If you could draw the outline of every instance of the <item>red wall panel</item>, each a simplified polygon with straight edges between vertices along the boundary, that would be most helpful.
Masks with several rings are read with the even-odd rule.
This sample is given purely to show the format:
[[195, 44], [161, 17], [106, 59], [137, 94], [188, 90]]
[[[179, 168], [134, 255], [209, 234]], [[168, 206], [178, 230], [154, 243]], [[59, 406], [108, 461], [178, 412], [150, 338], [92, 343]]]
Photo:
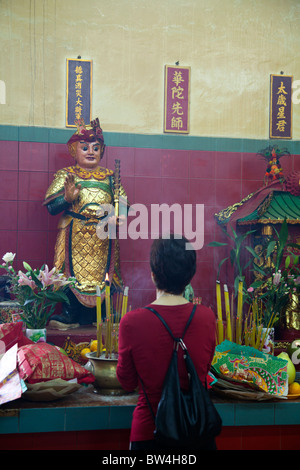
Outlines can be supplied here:
[[[155, 294], [151, 280], [148, 260], [151, 243], [151, 221], [150, 216], [151, 204], [193, 204], [204, 204], [204, 244], [223, 237], [214, 217], [215, 213], [231, 204], [238, 202], [248, 194], [262, 186], [266, 164], [253, 153], [195, 150], [174, 150], [149, 148], [107, 147], [101, 165], [113, 168], [115, 159], [121, 159], [121, 178], [131, 204], [137, 203], [146, 205], [149, 213], [148, 224], [148, 240], [121, 240], [121, 268], [125, 282], [129, 287], [130, 296], [129, 303], [133, 308], [149, 302]], [[0, 141], [0, 207], [1, 213], [0, 240], [1, 254], [8, 251], [17, 252], [18, 267], [25, 260], [34, 267], [44, 263], [52, 264], [57, 224], [59, 216], [51, 217], [42, 205], [44, 195], [55, 171], [74, 163], [65, 144], [53, 143]], [[218, 264], [223, 255], [222, 251], [205, 247], [198, 251], [197, 272], [192, 284], [196, 295], [202, 297], [204, 303], [214, 306], [216, 272]], [[282, 163], [286, 174], [294, 169], [300, 169], [298, 156], [285, 157]]]

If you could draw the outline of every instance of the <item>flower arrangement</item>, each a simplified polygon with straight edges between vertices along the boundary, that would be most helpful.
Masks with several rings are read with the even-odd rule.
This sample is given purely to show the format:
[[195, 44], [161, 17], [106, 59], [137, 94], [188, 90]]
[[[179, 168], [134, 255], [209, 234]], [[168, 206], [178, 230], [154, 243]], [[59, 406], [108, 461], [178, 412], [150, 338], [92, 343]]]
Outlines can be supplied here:
[[299, 295], [300, 289], [300, 271], [299, 256], [288, 249], [293, 247], [299, 250], [300, 245], [288, 242], [288, 230], [286, 221], [284, 221], [279, 233], [276, 232], [276, 238], [270, 240], [266, 249], [266, 258], [270, 257], [273, 253], [275, 261], [274, 265], [263, 269], [257, 266], [254, 261], [253, 267], [257, 272], [259, 278], [248, 287], [246, 295], [246, 301], [251, 305], [256, 304], [258, 308], [262, 311], [262, 321], [265, 327], [272, 325], [278, 320], [281, 313], [288, 305], [293, 295]]
[[20, 270], [16, 272], [13, 266], [13, 262], [15, 257], [14, 253], [8, 252], [2, 258], [4, 262], [2, 265], [9, 275], [10, 281], [10, 290], [19, 304], [22, 311], [19, 315], [29, 329], [34, 329], [45, 328], [50, 317], [54, 311], [56, 304], [60, 302], [69, 302], [68, 298], [65, 292], [66, 288], [74, 283], [74, 278], [67, 278], [61, 273], [57, 272], [56, 267], [50, 270], [46, 264], [39, 269], [32, 269], [27, 262], [23, 262], [25, 273]]
[[[300, 245], [288, 242], [288, 229], [286, 220], [284, 220], [279, 233], [274, 228], [275, 236], [268, 240], [265, 257], [273, 259], [272, 263], [266, 263], [266, 267], [262, 268], [255, 261], [260, 258], [261, 254], [257, 254], [253, 249], [245, 244], [246, 238], [251, 235], [252, 231], [239, 235], [232, 229], [232, 234], [226, 233], [231, 240], [231, 247], [230, 256], [220, 260], [218, 272], [218, 280], [221, 266], [229, 259], [235, 270], [236, 276], [233, 283], [234, 292], [231, 296], [231, 302], [229, 302], [228, 288], [224, 285], [224, 293], [226, 317], [226, 321], [224, 322], [222, 310], [220, 283], [217, 279], [216, 288], [218, 319], [217, 339], [220, 344], [224, 338], [234, 341], [239, 344], [251, 345], [257, 349], [262, 349], [265, 339], [280, 317], [286, 310], [295, 295], [299, 297], [300, 291], [300, 268], [298, 250], [300, 250]], [[253, 283], [247, 284], [244, 272], [247, 267], [256, 272], [257, 278]], [[241, 250], [247, 250], [250, 254], [250, 260], [244, 267], [241, 262]], [[225, 243], [213, 242], [209, 246], [216, 247], [228, 245]], [[234, 307], [234, 297], [238, 298], [236, 307]], [[295, 248], [297, 252], [292, 252], [290, 248]]]
[[292, 295], [296, 294], [299, 295], [300, 287], [300, 275], [297, 276], [288, 274], [290, 270], [289, 265], [283, 270], [279, 270], [276, 272], [270, 273], [266, 280], [255, 281], [247, 290], [251, 303], [260, 301], [264, 311], [263, 319], [265, 324], [269, 323], [273, 318], [274, 323], [279, 317], [280, 312], [287, 307]]

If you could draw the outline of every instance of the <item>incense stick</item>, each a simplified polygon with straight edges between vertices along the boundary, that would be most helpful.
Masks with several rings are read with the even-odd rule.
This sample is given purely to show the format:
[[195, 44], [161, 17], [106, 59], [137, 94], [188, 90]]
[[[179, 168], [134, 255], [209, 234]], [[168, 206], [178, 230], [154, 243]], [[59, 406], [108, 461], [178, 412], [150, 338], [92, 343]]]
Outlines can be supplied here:
[[227, 285], [224, 285], [224, 296], [226, 316], [226, 321], [221, 320], [221, 315], [222, 309], [220, 291], [217, 283], [216, 291], [218, 311], [216, 335], [216, 339], [219, 344], [223, 341], [223, 331], [225, 331], [225, 338], [231, 341], [234, 341], [238, 344], [244, 344], [248, 346], [251, 346], [259, 350], [263, 349], [265, 341], [268, 336], [271, 329], [273, 327], [277, 317], [275, 313], [272, 314], [265, 330], [263, 332], [262, 313], [263, 304], [256, 299], [252, 303], [249, 307], [248, 311], [244, 316], [243, 311], [243, 302], [242, 283], [240, 280], [239, 287], [239, 292], [237, 301], [236, 312], [234, 309], [234, 293], [231, 294], [231, 301], [229, 306], [229, 294]]

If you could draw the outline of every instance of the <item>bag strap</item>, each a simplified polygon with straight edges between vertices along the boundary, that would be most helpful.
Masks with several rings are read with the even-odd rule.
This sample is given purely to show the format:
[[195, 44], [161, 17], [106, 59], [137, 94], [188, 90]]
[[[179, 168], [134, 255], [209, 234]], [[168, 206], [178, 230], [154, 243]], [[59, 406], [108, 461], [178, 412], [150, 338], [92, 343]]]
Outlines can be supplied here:
[[[157, 316], [162, 322], [175, 342], [180, 343], [183, 348], [186, 349], [186, 347], [183, 342], [183, 339], [186, 332], [191, 322], [196, 310], [196, 305], [194, 305], [193, 308], [182, 335], [181, 338], [175, 338], [170, 328], [163, 318], [156, 310], [151, 307], [146, 307], [144, 308], [149, 310]], [[139, 375], [140, 382], [142, 386], [143, 391], [149, 408], [153, 419], [155, 422], [155, 415], [148, 397], [142, 380], [140, 376]]]
[[151, 307], [144, 307], [149, 310], [157, 316], [161, 321], [164, 325], [175, 342], [177, 343], [183, 340], [185, 334], [192, 320], [196, 310], [196, 305], [194, 305], [192, 311], [188, 320], [185, 326], [185, 328], [181, 337], [180, 338], [176, 338], [173, 334], [170, 328], [166, 322], [163, 318], [156, 310]]

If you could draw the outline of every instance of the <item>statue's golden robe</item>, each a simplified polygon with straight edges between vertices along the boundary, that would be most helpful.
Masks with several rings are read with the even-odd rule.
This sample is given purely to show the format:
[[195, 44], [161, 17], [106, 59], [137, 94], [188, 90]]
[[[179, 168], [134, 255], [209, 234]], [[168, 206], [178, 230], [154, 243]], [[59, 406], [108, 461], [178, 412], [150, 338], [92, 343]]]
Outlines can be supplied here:
[[[106, 272], [108, 273], [110, 282], [118, 289], [122, 289], [123, 285], [120, 272], [118, 240], [109, 238], [101, 239], [97, 236], [96, 229], [100, 221], [101, 206], [108, 204], [114, 205], [114, 198], [113, 171], [99, 167], [96, 171], [90, 172], [75, 166], [62, 169], [55, 174], [54, 179], [47, 191], [44, 204], [48, 207], [49, 213], [56, 214], [63, 211], [58, 226], [58, 234], [55, 249], [54, 265], [59, 270], [63, 271], [66, 276], [73, 276], [77, 281], [72, 291], [83, 305], [90, 307], [96, 306], [96, 286], [99, 285], [102, 293], [104, 289]], [[64, 199], [64, 182], [68, 172], [75, 175], [75, 184], [82, 184], [78, 199], [72, 204], [68, 204]], [[120, 196], [127, 197], [121, 185]]]

